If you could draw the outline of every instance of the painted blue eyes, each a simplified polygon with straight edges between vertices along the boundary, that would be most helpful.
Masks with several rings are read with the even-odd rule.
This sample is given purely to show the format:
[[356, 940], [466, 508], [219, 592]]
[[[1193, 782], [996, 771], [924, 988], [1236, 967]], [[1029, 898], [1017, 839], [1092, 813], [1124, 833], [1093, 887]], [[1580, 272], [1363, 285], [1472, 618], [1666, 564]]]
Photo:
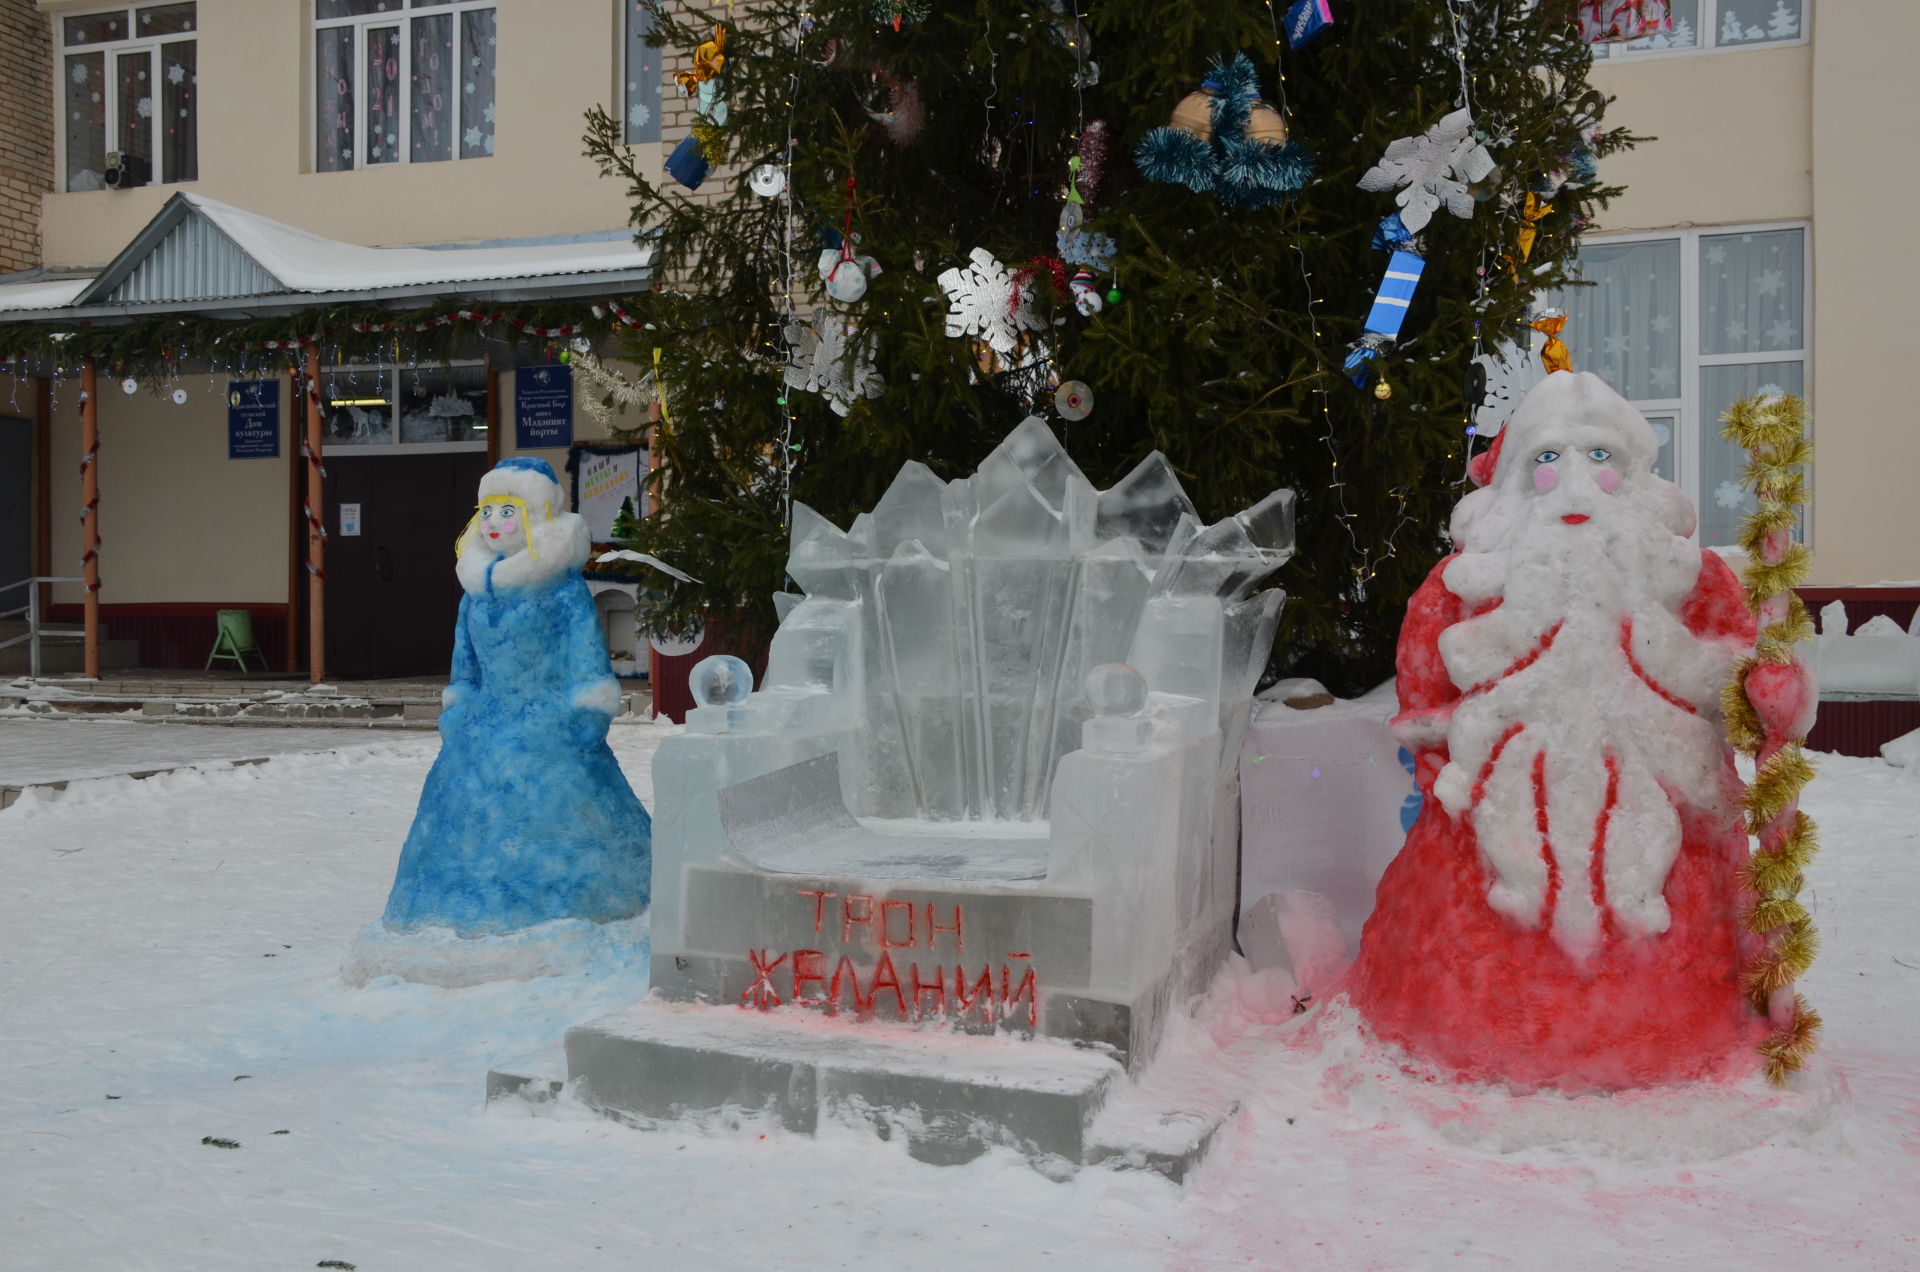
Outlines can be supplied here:
[[1610, 452], [1602, 448], [1595, 448], [1587, 452], [1589, 458], [1597, 462], [1605, 462], [1610, 456]]
[[1560, 457], [1560, 453], [1556, 451], [1548, 450], [1539, 453], [1535, 458], [1535, 462], [1544, 464], [1553, 462]]
[[[1561, 457], [1561, 453], [1553, 450], [1544, 450], [1535, 456], [1535, 462], [1541, 464], [1553, 463]], [[1596, 447], [1586, 452], [1587, 457], [1597, 462], [1606, 462], [1610, 457], [1610, 452], [1603, 448]]]

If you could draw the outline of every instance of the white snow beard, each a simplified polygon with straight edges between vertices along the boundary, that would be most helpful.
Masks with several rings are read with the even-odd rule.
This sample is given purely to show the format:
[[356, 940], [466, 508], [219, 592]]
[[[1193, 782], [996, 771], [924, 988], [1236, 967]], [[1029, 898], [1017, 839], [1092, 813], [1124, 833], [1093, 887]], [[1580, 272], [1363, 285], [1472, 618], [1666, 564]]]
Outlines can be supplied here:
[[577, 513], [559, 513], [547, 521], [536, 512], [527, 519], [525, 545], [509, 554], [499, 554], [483, 535], [469, 531], [461, 541], [456, 571], [464, 591], [483, 596], [489, 589], [488, 565], [497, 560], [490, 577], [493, 589], [532, 587], [538, 585], [567, 570], [584, 565], [591, 551], [589, 528]]
[[[1435, 782], [1435, 794], [1455, 817], [1470, 813], [1478, 842], [1494, 876], [1487, 902], [1528, 928], [1550, 919], [1555, 942], [1577, 959], [1591, 955], [1602, 936], [1602, 906], [1630, 936], [1664, 932], [1671, 921], [1662, 893], [1682, 840], [1678, 807], [1728, 808], [1718, 698], [1737, 650], [1692, 636], [1677, 612], [1699, 577], [1700, 550], [1670, 529], [1675, 520], [1672, 486], [1648, 472], [1632, 472], [1612, 494], [1541, 492], [1499, 482], [1473, 494], [1468, 546], [1446, 569], [1443, 581], [1470, 608], [1497, 601], [1497, 607], [1443, 631], [1438, 646], [1450, 677], [1464, 694], [1447, 721], [1449, 761]], [[1576, 525], [1562, 520], [1575, 505], [1590, 519]]]

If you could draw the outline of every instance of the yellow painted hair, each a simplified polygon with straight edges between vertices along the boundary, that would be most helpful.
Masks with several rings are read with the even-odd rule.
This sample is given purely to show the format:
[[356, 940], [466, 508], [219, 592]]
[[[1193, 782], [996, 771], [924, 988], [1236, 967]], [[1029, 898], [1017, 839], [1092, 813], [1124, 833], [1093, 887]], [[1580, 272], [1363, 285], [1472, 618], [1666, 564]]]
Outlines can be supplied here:
[[[526, 504], [520, 497], [507, 494], [490, 494], [483, 496], [466, 526], [456, 540], [455, 548], [456, 558], [463, 556], [475, 534], [480, 520], [480, 509], [489, 503], [511, 504], [518, 508], [523, 524], [528, 523], [530, 516]], [[531, 558], [537, 560], [538, 555], [534, 548], [529, 527], [526, 550]], [[551, 502], [542, 505], [546, 520], [552, 521]]]

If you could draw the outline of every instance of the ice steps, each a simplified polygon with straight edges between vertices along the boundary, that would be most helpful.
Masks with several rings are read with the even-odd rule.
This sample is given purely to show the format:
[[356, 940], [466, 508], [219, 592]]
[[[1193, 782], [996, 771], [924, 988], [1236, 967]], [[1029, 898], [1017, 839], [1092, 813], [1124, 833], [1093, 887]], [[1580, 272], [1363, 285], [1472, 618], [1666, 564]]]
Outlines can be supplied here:
[[1153, 1169], [1178, 1182], [1203, 1155], [1227, 1112], [1161, 1107], [1105, 1050], [1048, 1039], [972, 1035], [831, 1019], [809, 1012], [772, 1012], [653, 999], [568, 1031], [563, 1044], [488, 1074], [487, 1099], [546, 1103], [565, 1090], [602, 1114], [647, 1129], [687, 1120], [730, 1128], [770, 1123], [796, 1134], [816, 1134], [823, 1119], [864, 1128], [886, 1140], [904, 1136], [910, 1156], [934, 1164], [965, 1163], [994, 1146], [1013, 1147], [1049, 1177], [1064, 1178], [1088, 1163]]

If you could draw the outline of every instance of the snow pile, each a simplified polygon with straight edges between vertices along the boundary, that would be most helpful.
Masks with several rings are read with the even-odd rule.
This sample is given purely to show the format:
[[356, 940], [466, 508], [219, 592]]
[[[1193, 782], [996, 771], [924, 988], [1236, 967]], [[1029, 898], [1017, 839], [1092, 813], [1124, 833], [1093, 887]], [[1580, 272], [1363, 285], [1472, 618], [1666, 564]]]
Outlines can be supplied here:
[[[1237, 1109], [1183, 1190], [1152, 1174], [1093, 1169], [1054, 1185], [1004, 1149], [952, 1168], [912, 1162], [903, 1145], [829, 1123], [816, 1140], [777, 1131], [630, 1130], [559, 1101], [543, 1117], [481, 1102], [486, 1072], [554, 1042], [569, 1026], [630, 1006], [646, 993], [644, 962], [458, 990], [382, 978], [354, 990], [340, 982], [341, 959], [383, 898], [436, 742], [429, 734], [363, 750], [127, 783], [0, 810], [0, 1140], [0, 1265], [67, 1272], [118, 1272], [129, 1267], [244, 1272], [338, 1260], [363, 1268], [616, 1270], [852, 1266], [910, 1258], [938, 1267], [1052, 1268], [1070, 1260], [1113, 1272], [1230, 1268], [1725, 1268], [1786, 1261], [1823, 1271], [1912, 1268], [1920, 1257], [1920, 954], [1912, 935], [1920, 878], [1913, 865], [1920, 785], [1882, 761], [1825, 756], [1807, 801], [1826, 842], [1808, 883], [1826, 945], [1806, 984], [1829, 1024], [1816, 1069], [1843, 1073], [1851, 1093], [1824, 1125], [1784, 1118], [1778, 1136], [1747, 1149], [1541, 1129], [1553, 1101], [1487, 1097], [1452, 1121], [1430, 1122], [1405, 1083], [1375, 1077], [1355, 1037], [1269, 996], [1239, 967], [1197, 1017], [1178, 1019], [1146, 1081], [1198, 1109]], [[635, 724], [610, 739], [638, 795], [650, 801], [649, 760], [666, 728]]]
[[430, 926], [411, 932], [394, 932], [375, 922], [364, 928], [354, 940], [340, 976], [346, 985], [359, 988], [382, 976], [452, 988], [464, 988], [493, 981], [523, 981], [541, 977], [583, 975], [597, 968], [627, 964], [644, 967], [648, 948], [648, 919], [644, 916], [601, 924], [582, 919], [558, 919], [493, 936], [463, 937], [450, 927]]

